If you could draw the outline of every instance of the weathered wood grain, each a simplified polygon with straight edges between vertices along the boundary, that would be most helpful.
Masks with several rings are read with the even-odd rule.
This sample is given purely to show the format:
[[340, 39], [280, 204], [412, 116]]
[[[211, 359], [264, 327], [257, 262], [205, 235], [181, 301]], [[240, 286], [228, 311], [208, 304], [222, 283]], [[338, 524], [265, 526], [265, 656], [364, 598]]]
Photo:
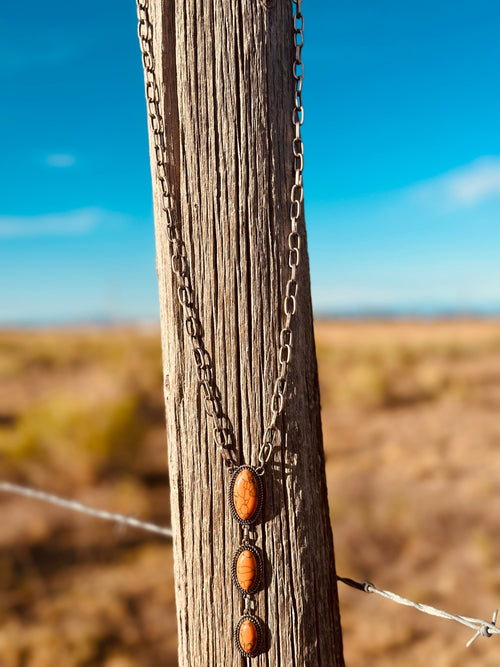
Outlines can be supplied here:
[[[294, 102], [292, 72], [293, 50], [291, 2], [280, 0], [266, 3], [255, 0], [151, 0], [157, 73], [161, 78], [169, 157], [169, 179], [185, 241], [205, 345], [211, 355], [224, 409], [233, 427], [240, 462], [256, 464], [262, 433], [270, 414], [270, 399], [278, 364], [277, 355], [283, 296], [288, 270], [286, 239], [289, 228], [289, 194], [293, 179], [291, 108]], [[265, 587], [257, 594], [257, 612], [266, 627], [267, 651], [251, 662], [257, 666], [327, 667], [343, 665], [333, 547], [326, 488], [307, 255], [304, 249], [299, 270], [298, 312], [293, 322], [294, 351], [279, 444], [264, 478], [266, 500], [256, 542], [264, 551]], [[233, 555], [241, 541], [241, 528], [231, 516], [226, 494], [230, 479], [212, 439], [212, 425], [205, 416], [190, 346], [183, 329], [182, 312], [175, 296], [177, 285], [171, 270], [158, 189], [153, 178], [165, 389], [179, 643], [180, 667], [225, 667], [245, 662], [234, 649], [232, 634], [242, 610], [242, 597], [230, 579]]]

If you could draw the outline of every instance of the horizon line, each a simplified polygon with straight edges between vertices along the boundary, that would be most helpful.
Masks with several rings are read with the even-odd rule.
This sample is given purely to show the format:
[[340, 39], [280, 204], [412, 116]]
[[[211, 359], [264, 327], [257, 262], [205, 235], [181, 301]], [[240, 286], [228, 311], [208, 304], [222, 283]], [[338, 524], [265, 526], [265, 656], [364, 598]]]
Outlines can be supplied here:
[[[500, 319], [500, 304], [498, 305], [482, 305], [463, 307], [450, 305], [436, 306], [372, 306], [368, 307], [360, 306], [355, 306], [347, 308], [313, 308], [313, 320], [396, 320], [400, 319], [443, 320], [475, 319], [479, 320]], [[0, 320], [0, 330], [57, 328], [61, 329], [90, 328], [102, 329], [119, 327], [132, 327], [155, 328], [160, 326], [160, 317], [143, 318], [139, 317], [113, 316], [106, 317], [97, 315], [88, 317], [73, 317], [21, 318]]]

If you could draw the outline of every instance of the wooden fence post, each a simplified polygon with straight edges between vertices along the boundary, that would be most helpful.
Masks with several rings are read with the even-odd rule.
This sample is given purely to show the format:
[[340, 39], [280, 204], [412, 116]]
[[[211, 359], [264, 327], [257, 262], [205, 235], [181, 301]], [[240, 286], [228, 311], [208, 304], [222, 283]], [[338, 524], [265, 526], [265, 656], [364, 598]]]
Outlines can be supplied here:
[[[289, 195], [293, 179], [292, 133], [293, 81], [293, 34], [291, 1], [281, 0], [150, 0], [149, 8], [153, 30], [156, 74], [161, 84], [161, 105], [165, 119], [168, 180], [182, 232], [205, 346], [211, 356], [222, 406], [234, 432], [235, 452], [244, 462], [256, 465], [263, 430], [270, 416], [270, 399], [278, 368], [277, 352], [283, 316], [283, 292], [289, 271], [286, 241], [289, 228]], [[265, 624], [267, 649], [251, 664], [278, 667], [343, 667], [343, 657], [333, 549], [324, 466], [319, 396], [305, 236], [303, 232], [297, 311], [293, 321], [294, 349], [279, 442], [264, 479], [266, 499], [265, 512], [258, 526], [258, 544], [264, 551], [265, 587], [257, 594], [257, 613]], [[153, 152], [153, 182], [171, 496], [180, 667], [225, 667], [244, 663], [232, 641], [233, 626], [242, 613], [242, 598], [231, 580], [232, 556], [241, 541], [240, 528], [232, 517], [226, 498], [230, 479], [213, 440], [211, 424], [205, 414], [191, 348], [176, 295], [178, 285], [172, 270]]]

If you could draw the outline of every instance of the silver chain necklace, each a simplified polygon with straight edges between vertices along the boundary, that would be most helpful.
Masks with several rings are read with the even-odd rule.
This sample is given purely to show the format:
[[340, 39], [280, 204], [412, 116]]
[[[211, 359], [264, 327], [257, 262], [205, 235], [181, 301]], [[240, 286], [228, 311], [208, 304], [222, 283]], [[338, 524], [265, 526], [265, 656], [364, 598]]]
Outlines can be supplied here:
[[258, 456], [258, 465], [236, 465], [231, 453], [233, 447], [231, 432], [227, 427], [220, 398], [215, 386], [213, 362], [203, 343], [200, 323], [197, 313], [185, 245], [182, 239], [181, 224], [176, 218], [175, 205], [168, 187], [166, 149], [163, 114], [160, 107], [160, 94], [153, 53], [153, 28], [149, 12], [149, 0], [137, 0], [138, 28], [144, 70], [146, 98], [150, 130], [152, 135], [156, 177], [161, 194], [161, 203], [165, 216], [164, 230], [169, 244], [171, 267], [177, 281], [177, 298], [183, 313], [184, 327], [192, 348], [197, 377], [200, 384], [206, 415], [212, 420], [214, 442], [220, 452], [231, 476], [229, 491], [229, 503], [232, 514], [242, 527], [243, 537], [240, 545], [233, 557], [232, 566], [233, 582], [244, 598], [244, 612], [234, 629], [235, 644], [242, 655], [247, 658], [257, 656], [263, 649], [263, 623], [256, 615], [255, 594], [261, 584], [263, 570], [261, 551], [254, 545], [255, 536], [252, 530], [262, 511], [263, 499], [262, 477], [272, 454], [278, 430], [277, 421], [284, 407], [289, 365], [292, 357], [293, 333], [291, 327], [292, 319], [296, 311], [297, 271], [300, 259], [300, 238], [298, 227], [304, 201], [303, 180], [304, 161], [301, 129], [304, 119], [302, 92], [304, 69], [302, 58], [304, 20], [301, 10], [302, 0], [293, 0], [293, 34], [295, 53], [293, 62], [294, 98], [291, 118], [295, 131], [292, 143], [293, 155], [294, 182], [290, 194], [290, 229], [287, 240], [289, 273], [283, 302], [284, 322], [279, 336], [278, 359], [279, 367], [270, 402], [270, 417], [264, 429]]

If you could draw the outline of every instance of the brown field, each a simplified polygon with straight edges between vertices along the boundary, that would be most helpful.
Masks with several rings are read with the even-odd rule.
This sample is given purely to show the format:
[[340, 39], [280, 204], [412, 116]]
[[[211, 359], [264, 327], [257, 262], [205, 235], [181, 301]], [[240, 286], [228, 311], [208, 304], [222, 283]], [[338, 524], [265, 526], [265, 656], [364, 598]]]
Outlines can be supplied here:
[[[316, 335], [322, 397], [327, 472], [338, 572], [455, 613], [490, 618], [500, 599], [500, 321], [445, 321], [317, 322]], [[0, 478], [75, 498], [92, 505], [169, 526], [168, 475], [163, 420], [159, 336], [156, 330], [10, 331], [0, 332]], [[35, 502], [5, 495], [0, 498], [0, 667], [166, 667], [176, 664], [176, 626], [170, 545], [158, 537], [115, 526]], [[428, 667], [497, 666], [499, 662], [500, 638], [480, 639], [469, 649], [464, 648], [473, 631], [339, 585], [347, 667]]]

